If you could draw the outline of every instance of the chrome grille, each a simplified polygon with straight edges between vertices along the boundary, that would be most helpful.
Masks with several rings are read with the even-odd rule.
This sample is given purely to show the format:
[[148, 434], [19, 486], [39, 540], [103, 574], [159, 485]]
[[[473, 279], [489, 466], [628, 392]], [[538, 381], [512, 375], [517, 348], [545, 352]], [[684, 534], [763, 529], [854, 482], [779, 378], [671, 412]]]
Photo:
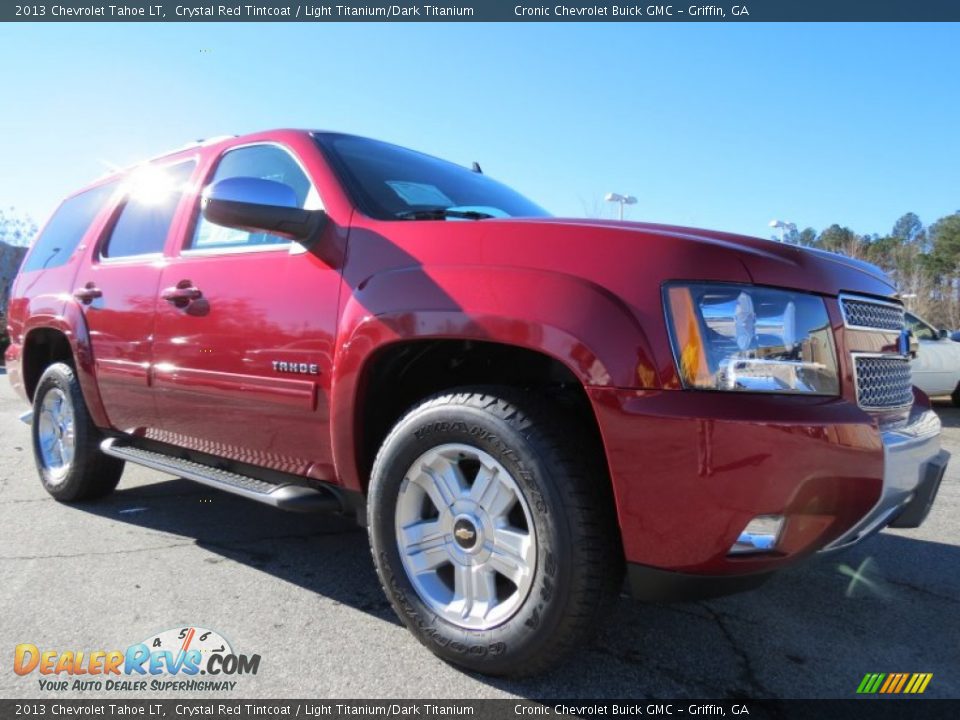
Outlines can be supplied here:
[[842, 297], [840, 303], [845, 322], [848, 327], [898, 332], [904, 328], [904, 310], [902, 306], [894, 304], [874, 302], [858, 298]]
[[909, 359], [890, 355], [861, 355], [853, 354], [858, 405], [865, 409], [889, 409], [909, 406], [913, 400], [911, 373]]

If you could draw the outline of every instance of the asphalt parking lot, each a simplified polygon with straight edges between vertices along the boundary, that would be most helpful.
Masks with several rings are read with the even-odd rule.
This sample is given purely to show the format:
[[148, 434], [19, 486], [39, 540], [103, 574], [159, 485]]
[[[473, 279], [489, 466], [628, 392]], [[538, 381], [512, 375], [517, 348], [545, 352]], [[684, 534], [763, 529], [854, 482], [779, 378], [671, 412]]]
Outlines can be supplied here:
[[291, 515], [130, 465], [116, 494], [99, 503], [64, 507], [48, 497], [37, 480], [29, 447], [29, 430], [16, 419], [24, 409], [0, 373], [0, 697], [148, 697], [152, 694], [43, 693], [36, 674], [19, 678], [10, 667], [15, 644], [32, 643], [43, 649], [122, 649], [166, 629], [192, 625], [215, 629], [231, 641], [234, 651], [263, 656], [258, 674], [244, 677], [223, 697], [378, 698], [588, 698], [851, 697], [866, 672], [933, 672], [926, 696], [960, 698], [960, 410], [938, 404], [945, 428], [943, 445], [955, 455], [932, 515], [918, 531], [886, 531], [843, 555], [817, 559], [777, 577], [755, 592], [709, 602], [650, 606], [622, 598], [602, 634], [567, 665], [546, 677], [516, 682], [471, 676], [444, 664], [419, 645], [396, 620], [377, 583], [363, 531], [340, 517]]

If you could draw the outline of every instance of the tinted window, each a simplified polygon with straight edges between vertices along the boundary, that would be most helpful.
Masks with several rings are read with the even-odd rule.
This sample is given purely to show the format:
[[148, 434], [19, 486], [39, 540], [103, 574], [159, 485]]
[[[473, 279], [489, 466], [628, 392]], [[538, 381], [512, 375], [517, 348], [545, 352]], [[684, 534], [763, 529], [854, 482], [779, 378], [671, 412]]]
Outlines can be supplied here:
[[57, 267], [66, 263], [86, 233], [94, 219], [117, 187], [117, 182], [111, 182], [83, 192], [64, 201], [51, 218], [36, 241], [20, 272]]
[[[321, 205], [319, 198], [309, 179], [294, 158], [286, 151], [274, 145], [256, 145], [228, 151], [220, 161], [210, 184], [226, 178], [247, 177], [266, 179], [285, 184], [293, 189], [300, 207], [307, 209], [319, 209]], [[211, 223], [200, 214], [191, 247], [197, 249], [240, 248], [253, 246], [290, 244], [290, 239], [261, 232], [251, 232], [224, 227]]]
[[939, 336], [936, 330], [922, 321], [918, 318], [908, 313], [906, 316], [907, 325], [917, 339], [937, 340]]
[[148, 166], [141, 170], [133, 172], [129, 180], [128, 196], [117, 220], [101, 252], [104, 258], [125, 257], [162, 252], [179, 203], [196, 163], [191, 161], [167, 167]]
[[481, 212], [498, 217], [541, 217], [549, 214], [534, 203], [508, 187], [482, 174], [458, 165], [394, 145], [364, 138], [324, 133], [314, 136], [356, 204], [367, 214], [378, 219], [397, 219], [404, 214], [419, 210], [450, 209]]

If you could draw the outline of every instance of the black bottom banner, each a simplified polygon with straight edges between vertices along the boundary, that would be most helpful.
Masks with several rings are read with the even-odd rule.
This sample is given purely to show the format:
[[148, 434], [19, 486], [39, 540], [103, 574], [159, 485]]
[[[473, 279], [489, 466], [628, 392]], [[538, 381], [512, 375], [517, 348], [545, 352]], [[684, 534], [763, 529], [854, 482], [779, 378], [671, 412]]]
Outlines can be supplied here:
[[228, 718], [240, 720], [251, 718], [297, 718], [342, 720], [364, 716], [422, 718], [463, 717], [486, 719], [551, 717], [688, 718], [766, 718], [790, 720], [842, 720], [846, 718], [863, 718], [873, 720], [900, 720], [906, 718], [960, 718], [960, 700], [917, 699], [851, 700], [758, 700], [724, 701], [668, 700], [468, 700], [224, 700], [0, 700], [0, 718], [7, 720], [13, 718]]

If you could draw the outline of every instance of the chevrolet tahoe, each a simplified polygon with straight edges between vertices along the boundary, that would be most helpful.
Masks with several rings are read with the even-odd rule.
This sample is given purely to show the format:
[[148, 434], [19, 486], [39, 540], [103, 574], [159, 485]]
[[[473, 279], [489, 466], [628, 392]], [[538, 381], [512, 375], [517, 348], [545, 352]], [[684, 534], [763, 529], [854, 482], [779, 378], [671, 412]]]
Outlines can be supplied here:
[[34, 456], [43, 487], [60, 502], [92, 501], [114, 490], [126, 463], [135, 463], [293, 512], [349, 512], [368, 528], [373, 560], [386, 595], [406, 627], [435, 654], [462, 667], [495, 675], [540, 673], [585, 641], [626, 581], [634, 597], [655, 600], [709, 597], [757, 586], [776, 571], [812, 555], [847, 548], [886, 526], [917, 527], [931, 508], [948, 459], [939, 444], [940, 424], [926, 396], [912, 388], [904, 309], [890, 280], [872, 266], [831, 254], [734, 234], [651, 224], [551, 217], [536, 204], [481, 172], [386, 143], [339, 133], [280, 130], [198, 143], [105, 177], [64, 200], [39, 234], [12, 287], [6, 360], [11, 384], [28, 403]]

